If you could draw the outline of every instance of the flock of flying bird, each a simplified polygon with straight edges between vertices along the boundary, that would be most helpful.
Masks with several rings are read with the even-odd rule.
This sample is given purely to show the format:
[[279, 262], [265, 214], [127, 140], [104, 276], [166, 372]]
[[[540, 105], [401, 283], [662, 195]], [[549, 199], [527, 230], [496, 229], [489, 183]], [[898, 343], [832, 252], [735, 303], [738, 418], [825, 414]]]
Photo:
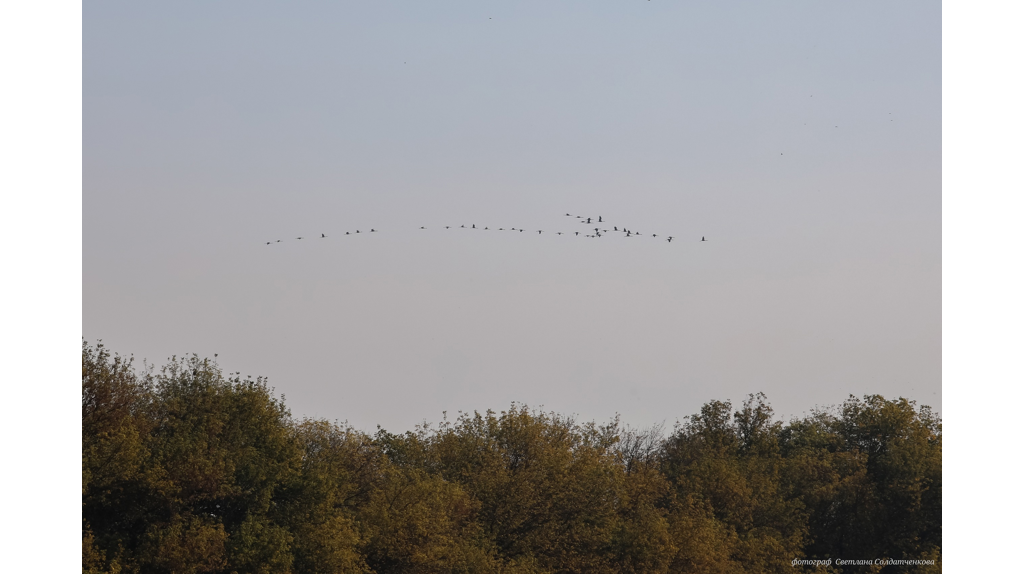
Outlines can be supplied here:
[[[565, 235], [576, 237], [593, 238], [600, 238], [612, 234], [616, 234], [622, 237], [630, 238], [644, 236], [658, 239], [659, 234], [653, 233], [646, 235], [638, 231], [621, 226], [615, 225], [610, 226], [604, 221], [602, 216], [588, 217], [566, 213], [565, 216], [579, 220], [580, 224], [598, 226], [591, 228], [587, 228], [583, 231], [566, 232], [562, 231], [549, 232], [560, 236]], [[513, 227], [505, 228], [477, 227], [475, 223], [468, 226], [464, 224], [456, 228], [463, 229], [470, 229], [523, 232], [528, 230]], [[368, 231], [357, 230], [353, 232], [347, 231], [343, 235], [351, 235], [365, 233], [377, 233], [378, 229], [372, 228]], [[661, 235], [670, 244], [676, 237]], [[274, 241], [267, 241], [265, 245], [272, 245], [283, 241], [279, 239]], [[529, 230], [538, 234], [544, 234], [544, 230]], [[322, 239], [330, 237], [322, 232], [318, 238]], [[455, 229], [456, 227], [448, 225], [443, 229]], [[303, 240], [305, 236], [299, 236], [294, 239]], [[418, 229], [427, 230], [427, 226], [422, 226]], [[707, 241], [703, 235], [699, 241]]]

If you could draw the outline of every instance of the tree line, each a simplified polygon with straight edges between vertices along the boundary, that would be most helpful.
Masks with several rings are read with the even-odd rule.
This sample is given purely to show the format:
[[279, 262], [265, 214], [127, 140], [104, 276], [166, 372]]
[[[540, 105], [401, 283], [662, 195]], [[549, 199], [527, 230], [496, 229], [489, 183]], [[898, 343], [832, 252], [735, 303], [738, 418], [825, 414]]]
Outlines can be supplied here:
[[[174, 358], [160, 369], [136, 369], [130, 360], [83, 341], [82, 416], [83, 572], [90, 573], [689, 573], [941, 571], [941, 421], [928, 409], [908, 400], [866, 395], [785, 423], [776, 419], [764, 395], [752, 395], [738, 408], [713, 400], [669, 430], [628, 428], [615, 419], [603, 425], [513, 404], [507, 411], [466, 414], [404, 433], [366, 433], [332, 421], [294, 418], [264, 380], [225, 375], [214, 362], [196, 357]], [[935, 566], [793, 566], [793, 559], [887, 559], [935, 559]]]

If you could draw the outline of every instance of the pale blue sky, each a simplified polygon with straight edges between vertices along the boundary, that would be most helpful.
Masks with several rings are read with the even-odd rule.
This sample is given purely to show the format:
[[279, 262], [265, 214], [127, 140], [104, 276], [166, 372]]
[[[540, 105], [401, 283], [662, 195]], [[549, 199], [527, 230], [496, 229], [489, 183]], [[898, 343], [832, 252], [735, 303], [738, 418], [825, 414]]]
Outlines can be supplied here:
[[[941, 408], [940, 321], [941, 75], [939, 2], [691, 2], [179, 3], [160, 5], [93, 3], [84, 5], [83, 335], [159, 365], [171, 354], [218, 355], [225, 370], [268, 376], [295, 414], [347, 419], [358, 427], [398, 430], [460, 410], [504, 408], [513, 400], [603, 421], [618, 411], [629, 424], [642, 425], [692, 414], [704, 402], [764, 391], [780, 413], [791, 414], [865, 393], [904, 396]], [[673, 240], [608, 236], [598, 239], [440, 229], [463, 224], [574, 231], [566, 212], [597, 216]], [[380, 234], [345, 238], [343, 232], [372, 227]]]

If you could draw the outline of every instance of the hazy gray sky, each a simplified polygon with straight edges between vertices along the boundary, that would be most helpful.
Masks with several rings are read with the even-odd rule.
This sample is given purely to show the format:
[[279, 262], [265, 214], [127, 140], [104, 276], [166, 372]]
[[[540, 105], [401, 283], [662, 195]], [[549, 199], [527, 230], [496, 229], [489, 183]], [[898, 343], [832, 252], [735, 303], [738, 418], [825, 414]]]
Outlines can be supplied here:
[[[618, 412], [634, 426], [681, 418], [711, 399], [740, 399], [763, 390], [779, 413], [789, 415], [865, 393], [907, 397], [941, 409], [940, 252], [941, 148], [941, 5], [937, 2], [538, 2], [264, 2], [88, 3], [84, 5], [83, 336], [160, 365], [172, 354], [218, 355], [224, 370], [268, 376], [295, 414], [344, 419], [363, 429], [401, 430], [457, 410], [505, 409], [513, 400], [602, 421]], [[646, 235], [589, 239], [549, 232], [582, 230], [565, 212], [602, 217]], [[345, 237], [344, 232], [374, 227], [380, 233]], [[495, 227], [524, 227], [528, 233], [497, 232]], [[474, 224], [491, 230], [442, 229]]]

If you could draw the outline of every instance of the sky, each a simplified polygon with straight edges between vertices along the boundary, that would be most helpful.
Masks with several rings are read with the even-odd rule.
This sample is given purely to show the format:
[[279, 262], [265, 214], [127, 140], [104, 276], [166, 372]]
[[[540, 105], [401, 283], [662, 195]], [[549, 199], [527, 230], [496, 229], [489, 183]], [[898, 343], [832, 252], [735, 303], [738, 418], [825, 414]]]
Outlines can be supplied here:
[[[762, 391], [783, 418], [866, 394], [908, 398], [941, 410], [941, 4], [933, 2], [588, 2], [246, 2], [83, 5], [82, 337], [155, 365], [192, 353], [213, 358], [227, 372], [266, 377], [295, 415], [344, 420], [361, 429], [403, 430], [462, 411], [508, 408], [512, 401], [602, 422], [616, 415], [635, 427], [678, 420], [710, 400], [741, 400]], [[576, 214], [642, 233], [587, 238]]]

